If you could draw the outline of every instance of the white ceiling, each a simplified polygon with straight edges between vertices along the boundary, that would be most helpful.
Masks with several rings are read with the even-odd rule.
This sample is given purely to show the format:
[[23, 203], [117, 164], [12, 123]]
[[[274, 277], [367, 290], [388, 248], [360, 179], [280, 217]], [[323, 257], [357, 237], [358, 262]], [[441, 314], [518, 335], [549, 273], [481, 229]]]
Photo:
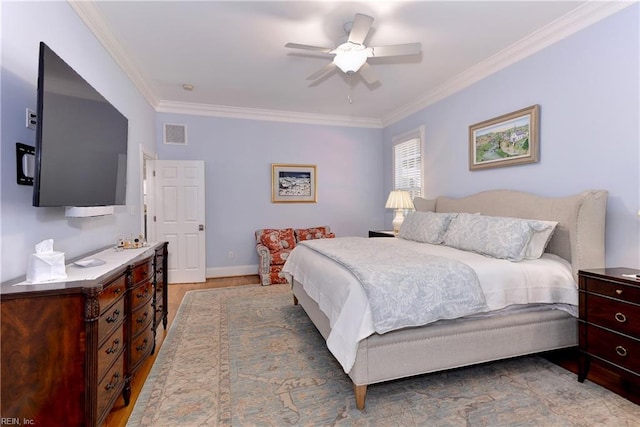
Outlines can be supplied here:
[[[342, 2], [313, 1], [96, 1], [69, 2], [157, 110], [210, 115], [331, 123], [378, 127], [391, 123], [619, 10], [630, 3], [569, 1], [386, 1]], [[350, 79], [339, 71], [313, 86], [306, 78], [329, 62], [331, 56], [284, 48], [287, 42], [334, 48], [344, 34], [343, 25], [352, 20], [355, 13], [364, 13], [376, 18], [365, 44], [373, 46], [421, 42], [422, 54], [418, 57], [373, 58], [368, 60], [381, 82], [369, 87], [358, 75]], [[193, 84], [193, 91], [183, 90], [183, 84]]]

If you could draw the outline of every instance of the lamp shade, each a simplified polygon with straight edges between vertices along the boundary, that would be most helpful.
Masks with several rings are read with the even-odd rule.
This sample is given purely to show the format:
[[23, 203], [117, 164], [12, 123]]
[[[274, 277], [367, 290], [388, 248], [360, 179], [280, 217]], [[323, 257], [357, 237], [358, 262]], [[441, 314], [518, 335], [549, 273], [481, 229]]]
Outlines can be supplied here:
[[389, 195], [386, 203], [385, 208], [396, 209], [411, 209], [414, 207], [410, 195], [408, 191], [400, 190], [392, 190]]

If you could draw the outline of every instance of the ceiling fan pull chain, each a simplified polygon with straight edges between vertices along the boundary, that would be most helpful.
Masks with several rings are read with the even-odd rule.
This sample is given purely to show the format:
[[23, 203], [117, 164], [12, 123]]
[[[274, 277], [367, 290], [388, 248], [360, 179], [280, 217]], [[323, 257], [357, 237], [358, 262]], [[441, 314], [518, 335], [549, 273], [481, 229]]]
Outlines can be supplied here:
[[351, 98], [352, 90], [352, 86], [353, 88], [352, 81], [352, 77], [354, 73], [348, 73], [347, 76], [347, 82], [348, 88], [347, 99], [349, 104], [352, 104], [352, 96]]

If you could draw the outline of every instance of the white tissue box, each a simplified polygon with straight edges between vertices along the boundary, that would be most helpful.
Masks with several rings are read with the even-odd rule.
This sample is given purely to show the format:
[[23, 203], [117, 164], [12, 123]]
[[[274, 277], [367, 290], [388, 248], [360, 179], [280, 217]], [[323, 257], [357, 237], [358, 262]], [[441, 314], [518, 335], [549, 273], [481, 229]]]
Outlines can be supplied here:
[[28, 261], [28, 265], [26, 277], [27, 281], [34, 283], [42, 282], [61, 279], [65, 279], [67, 276], [65, 268], [65, 252], [51, 251], [53, 252], [41, 253], [35, 253], [31, 254]]

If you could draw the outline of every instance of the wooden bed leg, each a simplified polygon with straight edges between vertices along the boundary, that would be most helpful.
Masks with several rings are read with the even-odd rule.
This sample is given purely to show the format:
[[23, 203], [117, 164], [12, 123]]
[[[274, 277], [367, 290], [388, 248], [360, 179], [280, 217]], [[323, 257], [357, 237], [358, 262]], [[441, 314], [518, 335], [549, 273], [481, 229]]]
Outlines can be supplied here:
[[298, 305], [298, 300], [296, 296], [294, 294], [293, 297], [293, 303], [294, 305]]
[[367, 385], [355, 385], [354, 383], [354, 390], [356, 402], [356, 406], [360, 411], [364, 410], [365, 406], [365, 402], [367, 389]]

